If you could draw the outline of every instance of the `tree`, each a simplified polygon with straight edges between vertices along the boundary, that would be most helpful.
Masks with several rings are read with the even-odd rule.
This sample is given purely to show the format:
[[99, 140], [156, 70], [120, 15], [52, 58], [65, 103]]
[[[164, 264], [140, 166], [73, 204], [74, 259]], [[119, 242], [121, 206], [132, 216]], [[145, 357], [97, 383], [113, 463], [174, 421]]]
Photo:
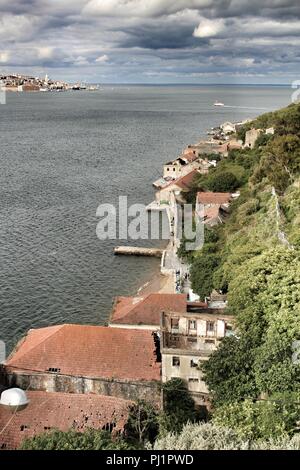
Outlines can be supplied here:
[[211, 423], [186, 424], [179, 435], [171, 432], [164, 436], [158, 438], [153, 447], [154, 450], [244, 450], [300, 450], [300, 436], [296, 434], [295, 436], [290, 437], [285, 434], [276, 438], [253, 440], [247, 438], [243, 438], [234, 430], [227, 427], [217, 425], [210, 422]]
[[265, 153], [260, 164], [256, 170], [252, 179], [254, 183], [259, 182], [265, 175], [270, 182], [279, 192], [283, 192], [295, 179], [300, 172], [300, 138], [295, 135], [285, 135], [283, 136], [277, 136], [269, 142], [269, 143], [265, 148]]
[[89, 429], [83, 433], [72, 430], [65, 432], [56, 430], [38, 435], [24, 440], [21, 446], [21, 450], [134, 450], [136, 447], [129, 443], [121, 437], [117, 437], [113, 440], [110, 433], [106, 431], [91, 429]]
[[232, 173], [228, 171], [224, 171], [226, 172], [217, 172], [214, 176], [214, 174], [209, 178], [207, 183], [207, 187], [210, 191], [217, 192], [232, 192], [236, 190], [239, 186], [240, 182], [236, 176]]
[[213, 275], [216, 270], [220, 264], [220, 258], [214, 253], [204, 253], [200, 252], [194, 259], [190, 271], [190, 275], [192, 287], [193, 291], [199, 295], [202, 300], [206, 297], [210, 295], [214, 287], [213, 280]]
[[236, 314], [236, 327], [238, 334], [238, 338], [233, 337], [225, 338], [218, 349], [203, 366], [206, 381], [213, 394], [214, 399], [217, 404], [248, 398], [255, 398], [262, 392], [272, 394], [283, 391], [294, 392], [300, 390], [300, 365], [292, 361], [292, 346], [294, 341], [300, 339], [300, 276], [299, 269], [300, 259], [298, 253], [280, 246], [266, 251], [262, 254], [254, 257], [244, 263], [239, 269], [235, 271], [235, 275], [229, 284], [228, 298], [230, 311]]
[[230, 403], [218, 408], [214, 414], [213, 421], [216, 425], [228, 427], [234, 430], [240, 437], [252, 440], [276, 438], [292, 433], [296, 428], [296, 423], [299, 416], [300, 407], [297, 403], [299, 396], [278, 394], [276, 397], [265, 400], [254, 401], [247, 399], [243, 401]]
[[248, 397], [256, 397], [258, 392], [255, 381], [254, 369], [255, 349], [251, 338], [238, 338], [234, 336], [224, 338], [218, 349], [210, 356], [209, 360], [204, 362], [201, 367], [204, 373], [204, 380], [212, 393], [214, 404], [219, 405], [223, 403], [228, 403]]
[[190, 395], [185, 383], [181, 378], [174, 378], [162, 385], [162, 389], [164, 401], [163, 412], [160, 417], [160, 434], [162, 435], [169, 431], [180, 432], [183, 426], [188, 422], [193, 422], [197, 420], [197, 415], [194, 401]]
[[129, 415], [128, 423], [127, 428], [128, 435], [132, 437], [137, 439], [140, 444], [144, 443], [146, 440], [152, 442], [153, 442], [155, 438], [158, 433], [158, 413], [151, 403], [149, 403], [143, 400], [138, 400], [131, 411]]

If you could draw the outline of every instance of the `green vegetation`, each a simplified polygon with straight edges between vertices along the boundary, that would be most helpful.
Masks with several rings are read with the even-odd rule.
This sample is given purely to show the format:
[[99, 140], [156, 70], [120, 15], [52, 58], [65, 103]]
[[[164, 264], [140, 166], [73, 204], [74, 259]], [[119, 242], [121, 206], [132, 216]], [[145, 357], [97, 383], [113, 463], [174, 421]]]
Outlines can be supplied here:
[[[214, 406], [213, 423], [233, 429], [241, 437], [255, 440], [275, 438], [293, 434], [300, 417], [299, 403], [300, 381], [300, 366], [292, 359], [294, 342], [300, 339], [300, 143], [300, 105], [292, 105], [282, 110], [261, 116], [255, 121], [247, 124], [239, 132], [239, 137], [252, 127], [264, 129], [274, 126], [276, 135], [268, 136], [261, 135], [257, 141], [254, 149], [234, 150], [207, 177], [201, 176], [199, 184], [206, 189], [212, 188], [211, 183], [228, 171], [235, 175], [239, 182], [240, 197], [231, 204], [230, 214], [226, 222], [213, 231], [214, 241], [208, 239], [201, 250], [189, 258], [191, 263], [191, 279], [193, 290], [204, 299], [214, 288], [228, 293], [228, 313], [235, 315], [237, 336], [225, 338], [218, 349], [203, 366], [206, 381], [212, 393]], [[260, 397], [265, 397], [268, 401], [262, 401]]]
[[263, 439], [281, 438], [284, 436], [288, 436], [297, 430], [297, 421], [299, 417], [300, 406], [299, 402], [300, 394], [288, 395], [280, 394], [277, 401], [276, 396], [267, 401], [262, 400], [254, 402], [247, 399], [241, 402], [228, 403], [220, 407], [215, 411], [213, 420], [214, 424], [223, 426], [234, 429], [241, 438], [256, 441]]
[[154, 450], [244, 450], [300, 450], [300, 436], [296, 435], [291, 438], [285, 435], [276, 438], [255, 440], [241, 437], [235, 430], [223, 426], [219, 426], [211, 423], [202, 423], [198, 424], [187, 424], [180, 434], [170, 433], [158, 439], [154, 445]]
[[106, 431], [101, 431], [90, 429], [83, 433], [72, 430], [65, 432], [56, 430], [39, 435], [29, 439], [25, 439], [21, 447], [22, 450], [133, 450], [137, 447], [129, 444], [123, 438], [117, 438], [113, 439], [110, 433]]
[[174, 378], [162, 385], [162, 388], [164, 400], [164, 410], [160, 416], [160, 436], [172, 431], [178, 433], [179, 433], [187, 422], [195, 422], [199, 417], [195, 410], [195, 404], [188, 391], [185, 382], [179, 378]]

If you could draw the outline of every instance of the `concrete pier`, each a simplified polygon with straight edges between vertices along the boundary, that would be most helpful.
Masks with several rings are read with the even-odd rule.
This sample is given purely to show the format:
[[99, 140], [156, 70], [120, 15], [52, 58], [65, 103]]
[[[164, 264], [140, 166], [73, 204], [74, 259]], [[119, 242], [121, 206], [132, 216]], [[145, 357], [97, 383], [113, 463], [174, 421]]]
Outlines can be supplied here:
[[114, 254], [117, 255], [127, 255], [140, 256], [159, 257], [159, 259], [162, 255], [163, 251], [162, 249], [152, 248], [137, 247], [127, 246], [119, 246], [114, 248]]

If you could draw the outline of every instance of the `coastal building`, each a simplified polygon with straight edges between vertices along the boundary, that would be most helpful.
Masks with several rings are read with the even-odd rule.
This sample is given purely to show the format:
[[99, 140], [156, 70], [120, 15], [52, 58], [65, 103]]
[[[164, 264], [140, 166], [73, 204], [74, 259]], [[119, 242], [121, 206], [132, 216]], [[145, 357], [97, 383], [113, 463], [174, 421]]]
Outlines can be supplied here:
[[187, 174], [167, 184], [167, 186], [156, 192], [156, 202], [159, 204], [170, 204], [172, 197], [172, 192], [177, 197], [183, 196], [186, 192], [190, 191], [196, 178], [200, 173], [199, 171], [194, 169]]
[[56, 393], [41, 391], [28, 391], [29, 405], [23, 410], [13, 415], [9, 410], [2, 408], [0, 414], [0, 429], [6, 429], [0, 435], [0, 450], [9, 450], [18, 449], [25, 438], [31, 438], [42, 433], [53, 430], [83, 432], [89, 429], [107, 430], [111, 432], [115, 435], [124, 433], [128, 419], [129, 412], [133, 406], [133, 402], [128, 400], [100, 395], [90, 394], [75, 394], [56, 392]]
[[161, 368], [158, 338], [154, 332], [145, 330], [122, 328], [111, 328], [98, 326], [76, 325], [65, 324], [56, 326], [30, 330], [9, 357], [4, 366], [6, 386], [11, 387], [16, 386], [24, 389], [54, 392], [77, 393], [105, 395], [134, 400], [147, 398], [156, 403], [160, 402], [159, 384], [161, 377]]
[[235, 132], [236, 130], [235, 124], [234, 124], [230, 122], [226, 122], [222, 124], [221, 125], [220, 127], [224, 134], [230, 134]]
[[224, 222], [228, 213], [229, 206], [234, 196], [230, 193], [206, 192], [197, 192], [195, 211], [197, 215], [202, 222], [209, 227], [212, 227]]
[[174, 378], [182, 378], [187, 385], [187, 387], [195, 401], [197, 405], [207, 406], [209, 399], [209, 391], [203, 378], [203, 373], [201, 369], [201, 364], [209, 359], [212, 352], [215, 351], [224, 337], [233, 334], [233, 318], [225, 314], [223, 310], [219, 309], [215, 310], [203, 307], [183, 314], [173, 312], [163, 313], [161, 319], [161, 339], [162, 369], [162, 381], [166, 382]]
[[218, 192], [198, 192], [197, 195], [196, 203], [196, 207], [197, 209], [197, 204], [201, 204], [205, 206], [210, 207], [221, 205], [228, 207], [230, 203], [233, 198], [232, 194], [227, 192], [226, 193]]
[[261, 129], [255, 129], [253, 128], [246, 132], [245, 136], [245, 140], [244, 147], [247, 148], [253, 148], [256, 142], [262, 131]]
[[197, 214], [199, 218], [202, 223], [209, 227], [213, 227], [220, 224], [221, 223], [223, 223], [226, 216], [225, 212], [220, 205], [216, 205], [212, 207], [203, 207], [200, 209], [198, 209]]
[[199, 158], [205, 156], [203, 155], [218, 154], [220, 149], [219, 147], [222, 145], [223, 142], [221, 140], [217, 139], [216, 140], [202, 141], [198, 143], [193, 145], [189, 145], [184, 152], [188, 153], [192, 152], [196, 156]]
[[21, 92], [36, 92], [40, 91], [40, 86], [36, 84], [34, 84], [28, 83], [30, 84], [26, 84], [20, 85], [18, 87], [18, 91]]
[[187, 311], [187, 294], [181, 294], [149, 293], [148, 295], [139, 297], [117, 297], [114, 303], [113, 309], [110, 318], [109, 326], [119, 328], [128, 328], [152, 330], [158, 330], [160, 327], [160, 318], [162, 312], [174, 311], [183, 313]]
[[186, 153], [188, 154], [183, 154], [175, 160], [169, 162], [164, 165], [163, 172], [163, 177], [160, 178], [153, 183], [153, 186], [158, 189], [162, 189], [169, 185], [173, 181], [182, 177], [190, 173], [191, 171], [196, 170], [201, 174], [207, 174], [210, 167], [215, 165], [216, 161], [210, 161], [196, 157], [193, 153]]
[[190, 153], [185, 153], [180, 156], [176, 159], [165, 164], [163, 168], [163, 178], [168, 179], [168, 178], [175, 179], [179, 178], [179, 177], [183, 176], [199, 166], [199, 162], [197, 162], [197, 156], [192, 152], [188, 152]]

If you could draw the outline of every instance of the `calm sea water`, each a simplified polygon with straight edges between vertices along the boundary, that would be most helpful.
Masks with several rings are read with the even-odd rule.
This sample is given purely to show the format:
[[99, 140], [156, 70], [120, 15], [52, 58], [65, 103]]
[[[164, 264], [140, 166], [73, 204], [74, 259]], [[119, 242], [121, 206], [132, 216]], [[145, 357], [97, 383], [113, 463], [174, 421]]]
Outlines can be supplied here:
[[[96, 210], [99, 204], [105, 202], [116, 203], [119, 195], [128, 195], [130, 202], [150, 203], [154, 197], [152, 182], [160, 176], [163, 162], [176, 157], [187, 144], [196, 142], [205, 135], [207, 129], [226, 120], [240, 120], [257, 115], [267, 110], [278, 108], [290, 102], [290, 89], [272, 87], [106, 87], [98, 92], [77, 92], [50, 94], [8, 94], [6, 105], [0, 105], [1, 164], [0, 185], [1, 196], [0, 215], [0, 338], [8, 342], [9, 348], [29, 328], [64, 322], [101, 324], [107, 320], [115, 295], [131, 295], [157, 271], [159, 260], [115, 257], [112, 250], [120, 241], [100, 242], [96, 236]], [[216, 108], [211, 105], [217, 99], [232, 107]]]

